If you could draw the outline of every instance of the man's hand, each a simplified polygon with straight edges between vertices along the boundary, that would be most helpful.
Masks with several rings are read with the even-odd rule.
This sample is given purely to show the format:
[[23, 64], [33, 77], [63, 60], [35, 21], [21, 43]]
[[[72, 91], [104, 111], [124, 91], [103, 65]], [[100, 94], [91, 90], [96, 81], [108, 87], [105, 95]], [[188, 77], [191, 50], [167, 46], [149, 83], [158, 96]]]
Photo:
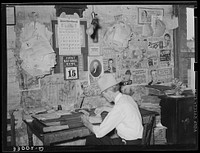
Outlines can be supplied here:
[[81, 115], [81, 118], [84, 125], [87, 126], [89, 122], [89, 116], [87, 115], [83, 115], [85, 114]]
[[100, 115], [103, 111], [110, 112], [112, 109], [112, 107], [106, 106], [100, 106], [102, 107], [97, 107], [94, 111], [94, 112], [96, 115]]
[[83, 115], [81, 115], [81, 118], [84, 125], [89, 129], [90, 129], [90, 132], [91, 130], [94, 134], [93, 128], [93, 126], [89, 121], [89, 116]]

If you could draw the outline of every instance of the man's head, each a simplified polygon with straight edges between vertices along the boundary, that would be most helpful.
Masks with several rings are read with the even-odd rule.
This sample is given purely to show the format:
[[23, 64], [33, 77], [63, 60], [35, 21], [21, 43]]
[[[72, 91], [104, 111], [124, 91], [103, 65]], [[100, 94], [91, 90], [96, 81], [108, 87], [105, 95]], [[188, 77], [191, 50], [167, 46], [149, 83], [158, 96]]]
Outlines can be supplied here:
[[150, 72], [152, 79], [152, 80], [156, 80], [157, 78], [157, 71], [155, 70], [151, 70]]
[[98, 63], [97, 61], [94, 61], [93, 66], [95, 69], [97, 68], [99, 64]]
[[108, 62], [108, 67], [112, 67], [113, 65], [113, 59], [109, 59]]
[[169, 44], [171, 40], [171, 38], [169, 34], [167, 32], [164, 36], [164, 41], [165, 39], [166, 44]]
[[124, 81], [129, 81], [131, 76], [131, 72], [132, 71], [128, 70], [125, 72], [125, 76]]
[[116, 94], [117, 93], [119, 92], [119, 83], [112, 74], [104, 74], [98, 81], [98, 86], [100, 87], [102, 95], [110, 102], [114, 101]]
[[146, 10], [143, 10], [142, 15], [143, 17], [147, 17], [147, 15], [148, 15]]

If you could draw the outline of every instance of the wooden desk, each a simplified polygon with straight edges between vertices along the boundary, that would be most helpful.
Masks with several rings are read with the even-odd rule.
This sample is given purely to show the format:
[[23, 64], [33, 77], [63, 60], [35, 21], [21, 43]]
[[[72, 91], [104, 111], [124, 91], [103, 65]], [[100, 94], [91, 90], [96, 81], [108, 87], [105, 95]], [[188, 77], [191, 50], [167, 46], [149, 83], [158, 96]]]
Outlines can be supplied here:
[[[34, 134], [42, 141], [44, 146], [47, 146], [51, 144], [60, 142], [69, 140], [73, 140], [75, 138], [82, 138], [88, 136], [92, 134], [88, 128], [84, 126], [76, 128], [63, 130], [59, 131], [50, 132], [44, 133], [39, 132], [36, 128], [35, 129], [32, 122], [23, 121], [26, 123], [27, 127], [28, 138], [29, 142], [29, 146], [33, 146], [33, 134]], [[141, 113], [143, 120], [143, 124], [145, 124], [146, 119], [144, 118], [148, 118], [148, 117], [153, 115], [154, 116], [158, 115], [158, 113], [156, 112], [150, 111], [140, 108]]]

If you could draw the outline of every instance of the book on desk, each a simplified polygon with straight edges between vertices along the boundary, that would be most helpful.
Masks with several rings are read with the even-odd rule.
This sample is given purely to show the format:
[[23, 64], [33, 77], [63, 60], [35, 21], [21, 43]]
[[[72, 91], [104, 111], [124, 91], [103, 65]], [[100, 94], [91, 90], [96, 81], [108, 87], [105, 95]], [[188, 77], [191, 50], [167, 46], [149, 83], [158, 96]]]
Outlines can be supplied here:
[[34, 116], [32, 116], [33, 118], [33, 123], [34, 127], [42, 132], [51, 132], [61, 130], [73, 128], [80, 127], [84, 126], [81, 120], [81, 117], [82, 113], [71, 113], [73, 114], [63, 115], [61, 117], [53, 119], [41, 120]]

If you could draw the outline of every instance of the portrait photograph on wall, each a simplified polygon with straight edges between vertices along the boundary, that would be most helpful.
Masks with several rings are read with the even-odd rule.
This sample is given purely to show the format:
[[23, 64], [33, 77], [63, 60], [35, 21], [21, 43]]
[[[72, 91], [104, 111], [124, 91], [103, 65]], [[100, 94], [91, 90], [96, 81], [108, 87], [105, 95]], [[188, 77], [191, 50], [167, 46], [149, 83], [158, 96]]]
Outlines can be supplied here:
[[102, 56], [89, 56], [88, 59], [88, 67], [89, 73], [88, 71], [89, 77], [88, 76], [89, 82], [88, 80], [89, 84], [92, 83], [96, 82], [98, 79], [103, 73], [104, 72], [103, 67], [102, 60], [103, 62]]

